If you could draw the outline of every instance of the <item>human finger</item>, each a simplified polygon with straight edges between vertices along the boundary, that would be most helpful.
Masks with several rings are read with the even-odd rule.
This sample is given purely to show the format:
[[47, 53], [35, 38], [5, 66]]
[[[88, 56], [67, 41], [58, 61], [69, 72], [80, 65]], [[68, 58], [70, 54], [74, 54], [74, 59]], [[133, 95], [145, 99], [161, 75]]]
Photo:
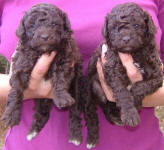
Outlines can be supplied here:
[[134, 62], [132, 56], [129, 54], [127, 54], [119, 52], [119, 56], [123, 65], [125, 68], [127, 72], [127, 74], [132, 83], [136, 83], [135, 82], [143, 80], [143, 79], [142, 75], [138, 69], [134, 64]]
[[38, 60], [32, 71], [30, 80], [29, 89], [30, 87], [35, 89], [38, 84], [43, 80], [43, 78], [47, 72], [51, 63], [54, 58], [56, 54], [56, 52], [52, 52], [49, 56], [49, 54], [43, 54]]

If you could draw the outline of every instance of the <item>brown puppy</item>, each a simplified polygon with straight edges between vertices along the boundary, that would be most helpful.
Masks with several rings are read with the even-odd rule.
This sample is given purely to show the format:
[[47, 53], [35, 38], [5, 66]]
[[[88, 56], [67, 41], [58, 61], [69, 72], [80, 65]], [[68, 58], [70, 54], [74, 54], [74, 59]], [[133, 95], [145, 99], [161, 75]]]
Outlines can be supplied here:
[[8, 125], [13, 126], [20, 123], [21, 115], [21, 111], [23, 95], [23, 91], [28, 87], [31, 72], [37, 61], [40, 56], [45, 53], [50, 53], [55, 50], [57, 53], [45, 77], [46, 80], [50, 79], [52, 84], [54, 96], [54, 100], [46, 99], [41, 99], [35, 100], [35, 110], [34, 119], [31, 128], [27, 137], [29, 141], [38, 134], [48, 120], [49, 116], [50, 109], [53, 102], [59, 108], [70, 106], [75, 103], [75, 99], [71, 95], [69, 91], [71, 85], [78, 86], [71, 82], [75, 82], [77, 80], [77, 76], [81, 73], [81, 57], [74, 40], [72, 36], [72, 32], [71, 28], [70, 23], [66, 14], [54, 5], [48, 4], [39, 4], [34, 6], [24, 15], [18, 28], [16, 34], [18, 36], [19, 40], [15, 55], [13, 59], [13, 73], [10, 80], [11, 89], [8, 96], [8, 100], [6, 109], [3, 118], [4, 122]]
[[[87, 71], [88, 81], [90, 85], [88, 91], [89, 98], [87, 102], [86, 107], [85, 113], [88, 129], [88, 143], [92, 147], [97, 144], [98, 138], [98, 119], [96, 113], [96, 104], [100, 105], [106, 117], [111, 123], [118, 124], [122, 124], [132, 126], [137, 126], [140, 120], [138, 113], [137, 108], [140, 108], [142, 104], [142, 100], [145, 96], [154, 92], [160, 87], [162, 86], [163, 78], [161, 63], [158, 52], [155, 42], [155, 35], [156, 31], [155, 26], [152, 19], [147, 12], [143, 11], [137, 4], [133, 3], [126, 3], [115, 6], [111, 12], [107, 14], [102, 32], [105, 40], [94, 53], [90, 60]], [[140, 71], [143, 77], [143, 81], [137, 82], [133, 85], [127, 75], [126, 70], [123, 65], [119, 57], [118, 52], [128, 53], [133, 57], [134, 63]], [[105, 53], [106, 62], [103, 66], [103, 70], [105, 78], [106, 83], [112, 89], [114, 97], [116, 101], [116, 106], [114, 103], [107, 101], [106, 97], [102, 89], [98, 78], [96, 66], [97, 61], [101, 56], [102, 49], [106, 48], [106, 55]]]

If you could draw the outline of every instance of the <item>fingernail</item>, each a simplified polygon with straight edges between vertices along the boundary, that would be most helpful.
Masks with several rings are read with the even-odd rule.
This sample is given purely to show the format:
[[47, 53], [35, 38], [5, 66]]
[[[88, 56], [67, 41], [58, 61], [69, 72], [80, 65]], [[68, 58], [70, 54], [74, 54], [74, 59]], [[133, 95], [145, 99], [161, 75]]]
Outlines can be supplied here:
[[100, 58], [99, 57], [97, 61], [100, 62]]
[[50, 56], [54, 55], [56, 53], [54, 51], [50, 53], [45, 53], [45, 55]]
[[51, 54], [52, 56], [56, 55], [56, 52], [53, 51]]

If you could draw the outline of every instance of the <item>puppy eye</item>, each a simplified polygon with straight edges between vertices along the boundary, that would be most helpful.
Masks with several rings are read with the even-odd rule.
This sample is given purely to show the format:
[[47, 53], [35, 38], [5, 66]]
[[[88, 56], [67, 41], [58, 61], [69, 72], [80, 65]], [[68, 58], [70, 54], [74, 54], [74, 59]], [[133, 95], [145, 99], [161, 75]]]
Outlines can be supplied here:
[[117, 26], [114, 26], [112, 29], [112, 30], [117, 31]]
[[52, 27], [60, 27], [60, 24], [54, 23], [52, 23]]
[[47, 20], [43, 18], [43, 19], [38, 20], [41, 22], [45, 22]]
[[138, 24], [136, 24], [134, 25], [136, 29], [140, 28], [140, 25]]
[[54, 27], [58, 25], [56, 23], [52, 23], [53, 28]]
[[31, 23], [30, 28], [34, 28], [35, 26], [36, 25], [32, 24]]

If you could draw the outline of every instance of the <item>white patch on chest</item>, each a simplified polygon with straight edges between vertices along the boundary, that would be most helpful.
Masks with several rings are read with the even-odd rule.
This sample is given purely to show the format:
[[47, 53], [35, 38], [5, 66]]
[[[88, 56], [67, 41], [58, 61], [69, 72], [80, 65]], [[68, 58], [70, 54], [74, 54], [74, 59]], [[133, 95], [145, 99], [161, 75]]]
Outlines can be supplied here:
[[108, 45], [104, 44], [102, 46], [102, 52], [104, 55], [107, 51], [107, 46]]

